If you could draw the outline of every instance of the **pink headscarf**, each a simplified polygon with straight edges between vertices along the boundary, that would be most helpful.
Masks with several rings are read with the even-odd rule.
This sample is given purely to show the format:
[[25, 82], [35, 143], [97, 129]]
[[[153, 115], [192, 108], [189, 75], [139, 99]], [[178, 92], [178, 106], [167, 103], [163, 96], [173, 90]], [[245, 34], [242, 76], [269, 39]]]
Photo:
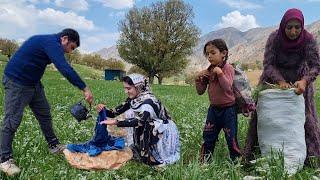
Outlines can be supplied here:
[[[302, 13], [299, 9], [293, 8], [292, 9], [288, 9], [282, 18], [278, 32], [278, 36], [280, 40], [282, 46], [282, 50], [284, 51], [291, 52], [296, 52], [302, 49], [304, 45], [305, 41], [311, 40], [313, 37], [311, 34], [304, 29], [304, 17]], [[298, 20], [301, 24], [302, 31], [301, 31], [300, 35], [297, 39], [293, 40], [289, 39], [286, 35], [285, 30], [287, 24], [291, 19], [295, 19]]]

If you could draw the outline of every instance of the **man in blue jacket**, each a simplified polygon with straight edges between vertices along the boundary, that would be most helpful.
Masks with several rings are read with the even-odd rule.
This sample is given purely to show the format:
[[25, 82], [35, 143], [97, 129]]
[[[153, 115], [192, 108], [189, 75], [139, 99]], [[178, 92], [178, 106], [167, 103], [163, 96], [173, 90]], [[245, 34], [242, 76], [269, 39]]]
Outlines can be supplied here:
[[78, 32], [72, 29], [65, 29], [58, 34], [40, 35], [36, 35], [26, 40], [9, 61], [4, 71], [3, 82], [5, 91], [4, 104], [4, 118], [2, 124], [0, 141], [1, 145], [0, 150], [1, 158], [0, 169], [9, 175], [13, 175], [19, 173], [20, 169], [15, 163], [13, 159], [12, 144], [15, 133], [21, 122], [25, 106], [30, 107], [39, 123], [42, 131], [49, 146], [49, 151], [54, 154], [62, 152], [65, 146], [60, 143], [54, 132], [52, 125], [52, 119], [48, 102], [45, 95], [44, 89], [40, 80], [41, 80], [47, 65], [53, 63], [60, 73], [72, 84], [82, 90], [86, 101], [91, 104], [93, 100], [93, 96], [90, 90], [79, 76], [69, 64], [65, 58], [64, 53], [70, 53], [80, 45], [79, 35]]

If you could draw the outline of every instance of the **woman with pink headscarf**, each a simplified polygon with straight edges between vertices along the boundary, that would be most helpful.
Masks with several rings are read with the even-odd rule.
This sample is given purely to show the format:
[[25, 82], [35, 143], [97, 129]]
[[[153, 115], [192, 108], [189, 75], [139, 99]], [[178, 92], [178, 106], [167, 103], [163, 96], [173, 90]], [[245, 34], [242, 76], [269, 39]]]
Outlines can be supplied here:
[[[306, 117], [305, 128], [305, 135], [307, 150], [307, 158], [305, 163], [309, 163], [310, 156], [320, 158], [320, 130], [314, 100], [314, 82], [320, 71], [320, 65], [319, 52], [316, 41], [311, 34], [304, 29], [304, 18], [302, 12], [298, 9], [293, 8], [286, 11], [286, 12], [282, 18], [279, 29], [272, 33], [270, 35], [266, 44], [263, 65], [263, 72], [260, 78], [259, 84], [267, 83], [278, 84], [282, 90], [289, 88], [294, 84], [296, 94], [301, 94], [303, 93], [305, 101], [305, 113]], [[254, 147], [258, 147], [257, 134], [257, 114], [255, 113], [250, 122], [245, 148], [243, 153], [246, 160], [248, 160], [253, 157]]]

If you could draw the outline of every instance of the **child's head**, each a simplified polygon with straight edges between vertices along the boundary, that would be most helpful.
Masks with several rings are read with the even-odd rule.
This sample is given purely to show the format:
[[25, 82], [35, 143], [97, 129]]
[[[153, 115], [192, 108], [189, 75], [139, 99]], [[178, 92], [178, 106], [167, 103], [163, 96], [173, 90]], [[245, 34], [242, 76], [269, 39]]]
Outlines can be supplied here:
[[141, 93], [146, 91], [150, 91], [150, 87], [148, 82], [146, 78], [143, 75], [134, 73], [124, 77], [122, 79], [124, 87], [124, 90], [127, 95], [130, 99], [134, 99], [135, 98]]
[[214, 40], [207, 42], [204, 47], [203, 52], [206, 57], [211, 64], [215, 66], [220, 64], [224, 61], [228, 59], [228, 49], [226, 44], [224, 40], [220, 39], [214, 39]]

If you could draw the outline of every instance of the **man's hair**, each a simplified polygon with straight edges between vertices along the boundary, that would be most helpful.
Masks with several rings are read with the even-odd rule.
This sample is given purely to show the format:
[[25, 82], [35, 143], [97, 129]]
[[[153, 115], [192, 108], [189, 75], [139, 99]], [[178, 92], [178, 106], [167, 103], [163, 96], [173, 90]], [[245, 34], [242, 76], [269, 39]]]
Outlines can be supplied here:
[[80, 45], [80, 38], [78, 32], [76, 30], [69, 28], [65, 29], [64, 29], [59, 33], [57, 33], [61, 36], [59, 37], [67, 36], [69, 41], [75, 42], [78, 48]]

